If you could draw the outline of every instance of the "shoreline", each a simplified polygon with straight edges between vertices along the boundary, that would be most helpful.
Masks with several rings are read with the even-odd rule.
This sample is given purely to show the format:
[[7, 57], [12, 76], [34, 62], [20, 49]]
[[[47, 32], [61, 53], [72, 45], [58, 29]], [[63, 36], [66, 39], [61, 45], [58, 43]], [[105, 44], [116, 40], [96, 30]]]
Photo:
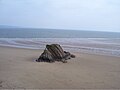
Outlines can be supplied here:
[[56, 44], [60, 44], [64, 49], [64, 50], [68, 51], [72, 51], [82, 53], [94, 54], [101, 55], [113, 56], [120, 57], [120, 39], [114, 39], [110, 40], [112, 39], [98, 38], [63, 38], [65, 39], [61, 38], [34, 38], [36, 39], [30, 38], [25, 39], [21, 38], [13, 38], [5, 39], [7, 38], [4, 38], [0, 39], [0, 46], [4, 46], [15, 47], [20, 48], [37, 49], [44, 49], [47, 44], [51, 44], [55, 43]]
[[[94, 55], [104, 56], [113, 57], [120, 58], [120, 56], [112, 55], [105, 54], [95, 53], [83, 52], [76, 51], [70, 50], [65, 50], [67, 51], [75, 53], [79, 53], [83, 54]], [[8, 46], [7, 45], [5, 46], [0, 45], [0, 47], [7, 48], [11, 48], [22, 49], [31, 50], [35, 50], [44, 51], [44, 49], [36, 48], [37, 49], [33, 48], [28, 48], [24, 47], [26, 48], [20, 47]]]
[[23, 49], [19, 48], [3, 47], [0, 46], [0, 89], [7, 89], [5, 88], [12, 89], [20, 89], [27, 88], [31, 89], [35, 88], [44, 89], [116, 89], [120, 88], [120, 84], [119, 86], [120, 80], [120, 69], [119, 71], [120, 65], [120, 58], [111, 56], [97, 55], [92, 54], [78, 53], [70, 52], [76, 55], [76, 57], [77, 58], [68, 60], [68, 63], [57, 62], [53, 63], [40, 62], [40, 63], [33, 61], [39, 57], [39, 56], [43, 51], [44, 50], [39, 50]]

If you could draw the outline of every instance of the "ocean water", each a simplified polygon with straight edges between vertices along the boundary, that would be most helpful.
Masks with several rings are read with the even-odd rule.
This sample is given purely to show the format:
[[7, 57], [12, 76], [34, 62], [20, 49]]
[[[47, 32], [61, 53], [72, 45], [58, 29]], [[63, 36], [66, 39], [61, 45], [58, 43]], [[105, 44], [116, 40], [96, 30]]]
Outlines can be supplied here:
[[120, 38], [120, 33], [112, 32], [106, 32], [90, 31], [85, 31], [69, 30], [63, 30], [47, 29], [38, 29], [26, 28], [28, 29], [22, 28], [0, 28], [0, 38]]
[[72, 31], [63, 30], [59, 31], [55, 30], [48, 30], [42, 29], [44, 30], [34, 29], [0, 29], [0, 46], [5, 46], [21, 48], [38, 49], [44, 49], [46, 45], [47, 44], [51, 44], [56, 43], [54, 44], [59, 44], [65, 49], [63, 50], [75, 52], [88, 53], [95, 54], [106, 55], [120, 57], [120, 33], [115, 33], [109, 32], [111, 33], [105, 32], [101, 32], [79, 31]]

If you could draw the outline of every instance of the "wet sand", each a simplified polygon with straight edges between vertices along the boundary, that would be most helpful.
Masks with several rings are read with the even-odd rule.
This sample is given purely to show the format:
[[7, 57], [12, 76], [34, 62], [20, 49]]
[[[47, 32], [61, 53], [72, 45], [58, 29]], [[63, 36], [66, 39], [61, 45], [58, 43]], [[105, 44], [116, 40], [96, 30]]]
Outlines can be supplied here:
[[72, 53], [76, 55], [76, 58], [74, 59], [69, 60], [68, 63], [56, 62], [55, 63], [35, 62], [35, 59], [37, 59], [43, 50], [39, 50], [23, 49], [18, 48], [4, 47], [0, 46], [0, 89], [8, 89], [12, 88], [19, 89], [25, 88], [30, 89], [75, 89], [116, 89], [120, 88], [120, 57], [108, 56], [91, 54], [77, 53]]

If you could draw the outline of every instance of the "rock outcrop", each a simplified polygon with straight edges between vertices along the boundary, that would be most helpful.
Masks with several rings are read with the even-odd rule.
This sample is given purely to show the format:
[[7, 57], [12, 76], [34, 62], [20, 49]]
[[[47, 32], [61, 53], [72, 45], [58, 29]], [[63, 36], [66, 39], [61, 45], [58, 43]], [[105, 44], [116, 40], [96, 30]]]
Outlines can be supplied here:
[[58, 44], [52, 44], [50, 45], [46, 45], [46, 47], [44, 51], [36, 61], [39, 62], [51, 62], [60, 61], [64, 63], [66, 63], [68, 59], [75, 58], [75, 55], [72, 54], [63, 50], [61, 46]]

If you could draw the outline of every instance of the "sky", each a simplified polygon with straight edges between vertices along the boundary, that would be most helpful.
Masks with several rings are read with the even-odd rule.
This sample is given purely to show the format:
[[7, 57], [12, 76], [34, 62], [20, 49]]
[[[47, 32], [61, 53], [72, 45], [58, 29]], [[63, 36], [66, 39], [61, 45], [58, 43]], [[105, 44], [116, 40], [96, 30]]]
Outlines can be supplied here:
[[82, 30], [86, 30], [103, 31], [107, 31], [120, 32], [120, 0], [0, 0], [0, 25], [5, 25], [23, 27], [40, 28], [44, 28], [63, 29]]

